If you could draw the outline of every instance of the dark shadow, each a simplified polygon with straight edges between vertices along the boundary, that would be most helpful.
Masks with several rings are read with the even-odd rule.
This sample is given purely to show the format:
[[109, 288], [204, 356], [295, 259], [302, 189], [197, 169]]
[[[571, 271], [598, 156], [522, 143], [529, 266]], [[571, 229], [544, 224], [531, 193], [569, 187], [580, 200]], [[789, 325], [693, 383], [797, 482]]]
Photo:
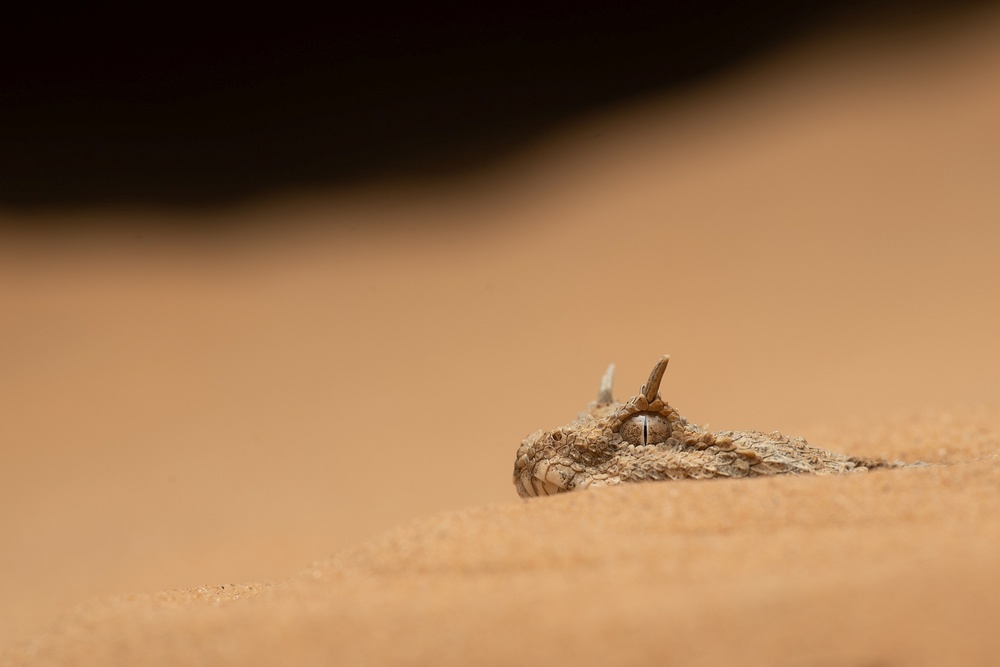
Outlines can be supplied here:
[[[448, 9], [412, 3], [408, 10], [362, 7], [310, 17], [276, 6], [256, 15], [244, 4], [229, 17], [211, 19], [195, 14], [95, 15], [92, 9], [39, 10], [5, 18], [4, 67], [9, 70], [0, 83], [0, 208], [49, 210], [124, 203], [169, 208], [218, 206], [281, 189], [346, 185], [401, 175], [445, 175], [482, 166], [572, 117], [642, 94], [682, 87], [767, 50], [830, 19], [841, 19], [872, 3], [767, 1], [663, 0], [657, 2], [484, 7], [474, 3]], [[914, 3], [880, 3], [879, 20], [901, 20], [914, 16]], [[922, 3], [923, 12], [955, 3]]]

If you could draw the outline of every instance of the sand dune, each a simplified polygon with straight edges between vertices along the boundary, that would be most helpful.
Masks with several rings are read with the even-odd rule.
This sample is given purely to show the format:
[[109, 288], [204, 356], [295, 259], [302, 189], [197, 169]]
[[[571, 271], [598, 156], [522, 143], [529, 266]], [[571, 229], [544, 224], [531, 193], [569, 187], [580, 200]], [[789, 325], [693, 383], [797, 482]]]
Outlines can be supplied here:
[[[1000, 605], [1000, 436], [995, 412], [924, 416], [922, 427], [951, 446], [951, 463], [838, 477], [790, 477], [632, 485], [445, 513], [413, 521], [279, 583], [220, 586], [107, 600], [83, 606], [26, 646], [11, 664], [76, 664], [82, 658], [97, 664], [390, 664], [509, 664], [523, 660], [581, 664], [814, 664], [990, 664], [1000, 647], [994, 628]], [[897, 440], [853, 440], [862, 453], [873, 454], [890, 445], [909, 455], [906, 423], [896, 425]], [[956, 418], [965, 432], [955, 436]]]

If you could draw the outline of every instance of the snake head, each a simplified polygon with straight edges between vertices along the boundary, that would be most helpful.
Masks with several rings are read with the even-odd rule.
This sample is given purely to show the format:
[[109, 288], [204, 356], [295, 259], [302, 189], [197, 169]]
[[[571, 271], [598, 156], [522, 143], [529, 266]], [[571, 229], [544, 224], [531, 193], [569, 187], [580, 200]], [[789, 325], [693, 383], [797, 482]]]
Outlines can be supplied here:
[[640, 392], [623, 403], [614, 400], [612, 392], [614, 365], [610, 365], [602, 378], [596, 400], [571, 424], [549, 431], [539, 430], [525, 438], [518, 450], [512, 479], [519, 493], [523, 498], [546, 495], [588, 487], [618, 484], [621, 480], [616, 460], [620, 451], [630, 446], [653, 446], [671, 442], [683, 442], [687, 423], [678, 413], [659, 397], [658, 390], [670, 357], [665, 355], [657, 362]]

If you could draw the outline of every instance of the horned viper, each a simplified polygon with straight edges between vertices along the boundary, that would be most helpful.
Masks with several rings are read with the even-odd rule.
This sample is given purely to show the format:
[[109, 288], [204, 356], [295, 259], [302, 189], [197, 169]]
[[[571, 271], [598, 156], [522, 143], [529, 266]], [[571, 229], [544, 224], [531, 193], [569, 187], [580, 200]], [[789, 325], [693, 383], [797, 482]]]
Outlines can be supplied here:
[[614, 364], [610, 365], [601, 382], [598, 396], [573, 423], [549, 431], [539, 430], [526, 437], [518, 449], [512, 478], [520, 496], [527, 498], [595, 487], [642, 481], [762, 476], [786, 474], [839, 474], [885, 467], [899, 467], [907, 464], [879, 459], [849, 456], [814, 447], [803, 438], [785, 436], [777, 432], [735, 431], [712, 432], [689, 422], [659, 396], [659, 389], [670, 355], [664, 355], [654, 366], [647, 381], [636, 395], [623, 402], [614, 401], [612, 394]]

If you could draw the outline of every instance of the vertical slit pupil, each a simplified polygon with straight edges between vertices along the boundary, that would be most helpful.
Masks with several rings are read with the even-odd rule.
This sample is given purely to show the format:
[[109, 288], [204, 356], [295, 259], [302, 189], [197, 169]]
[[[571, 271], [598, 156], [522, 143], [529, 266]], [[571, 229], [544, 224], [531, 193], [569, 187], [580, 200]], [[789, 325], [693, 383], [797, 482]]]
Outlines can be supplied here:
[[643, 428], [643, 434], [642, 439], [643, 445], [648, 444], [648, 419], [644, 417], [642, 420]]

